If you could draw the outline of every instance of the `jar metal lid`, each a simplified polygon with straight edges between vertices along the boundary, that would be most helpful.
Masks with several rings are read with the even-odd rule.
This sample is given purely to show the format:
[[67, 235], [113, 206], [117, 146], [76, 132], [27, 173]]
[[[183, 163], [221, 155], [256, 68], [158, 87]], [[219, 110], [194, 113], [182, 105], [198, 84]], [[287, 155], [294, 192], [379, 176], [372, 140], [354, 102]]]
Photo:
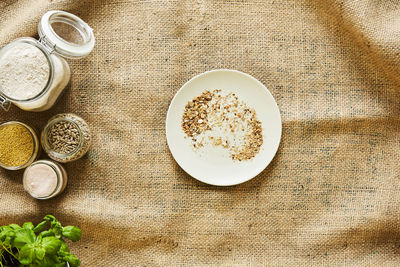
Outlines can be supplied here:
[[[50, 52], [54, 52], [62, 56], [69, 58], [81, 58], [86, 56], [94, 49], [95, 40], [92, 28], [80, 18], [70, 13], [64, 11], [54, 10], [45, 13], [42, 17], [38, 27], [38, 31], [40, 38], [40, 42], [48, 48]], [[68, 40], [72, 33], [74, 33], [75, 37], [78, 36], [79, 41], [75, 40]], [[58, 30], [55, 25], [61, 26]]]

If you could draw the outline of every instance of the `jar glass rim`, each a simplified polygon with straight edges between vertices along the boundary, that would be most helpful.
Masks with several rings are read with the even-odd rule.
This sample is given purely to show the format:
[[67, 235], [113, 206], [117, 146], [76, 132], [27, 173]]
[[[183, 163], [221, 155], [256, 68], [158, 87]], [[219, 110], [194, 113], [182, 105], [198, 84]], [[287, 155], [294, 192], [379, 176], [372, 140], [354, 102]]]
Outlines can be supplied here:
[[38, 49], [43, 53], [49, 65], [49, 76], [46, 84], [42, 90], [36, 95], [30, 98], [26, 99], [17, 99], [10, 96], [5, 93], [4, 92], [0, 86], [0, 94], [4, 96], [7, 100], [14, 102], [27, 102], [35, 100], [39, 98], [47, 92], [54, 79], [54, 64], [50, 57], [50, 52], [37, 40], [33, 38], [29, 37], [22, 37], [24, 38], [20, 38], [16, 39], [0, 49], [0, 61], [1, 59], [2, 53], [6, 52], [9, 48], [10, 49], [17, 44], [22, 43], [24, 43], [35, 46]]
[[[62, 186], [62, 176], [60, 168], [56, 163], [46, 160], [39, 160], [34, 162], [24, 171], [23, 178], [23, 185], [25, 190], [33, 197], [37, 199], [48, 199], [54, 196], [57, 192]], [[54, 171], [56, 175], [57, 179], [57, 184], [54, 190], [47, 196], [41, 197], [34, 195], [26, 189], [26, 177], [28, 168], [30, 168], [33, 166], [37, 165], [38, 164], [44, 164], [52, 168]]]
[[24, 123], [17, 121], [11, 121], [0, 124], [0, 128], [8, 125], [17, 124], [22, 126], [26, 129], [27, 129], [31, 136], [33, 141], [33, 149], [32, 154], [28, 161], [21, 165], [17, 166], [12, 166], [4, 165], [4, 164], [0, 162], [0, 167], [10, 170], [19, 170], [27, 167], [32, 164], [36, 158], [38, 154], [39, 150], [39, 140], [36, 133], [31, 127]]

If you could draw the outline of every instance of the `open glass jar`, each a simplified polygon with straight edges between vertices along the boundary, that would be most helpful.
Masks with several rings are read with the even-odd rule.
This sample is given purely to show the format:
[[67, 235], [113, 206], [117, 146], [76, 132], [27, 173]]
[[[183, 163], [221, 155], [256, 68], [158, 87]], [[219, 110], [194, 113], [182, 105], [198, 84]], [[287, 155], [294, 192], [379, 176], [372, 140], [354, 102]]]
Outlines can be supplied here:
[[74, 161], [84, 156], [90, 148], [91, 142], [91, 133], [88, 125], [83, 118], [71, 113], [64, 113], [53, 116], [48, 122], [41, 133], [41, 143], [44, 150], [50, 158], [56, 161], [64, 163]]
[[19, 170], [25, 168], [31, 164], [39, 155], [39, 151], [40, 145], [39, 140], [35, 131], [31, 127], [24, 123], [16, 121], [10, 121], [0, 125], [0, 167], [10, 170]]
[[68, 64], [63, 57], [75, 59], [87, 56], [93, 50], [95, 41], [92, 28], [81, 19], [73, 14], [62, 11], [49, 11], [43, 15], [38, 26], [39, 40], [29, 37], [20, 38], [13, 41], [0, 49], [0, 105], [7, 111], [12, 103], [24, 110], [33, 111], [42, 111], [50, 109], [56, 102], [67, 85], [70, 79], [70, 69]]

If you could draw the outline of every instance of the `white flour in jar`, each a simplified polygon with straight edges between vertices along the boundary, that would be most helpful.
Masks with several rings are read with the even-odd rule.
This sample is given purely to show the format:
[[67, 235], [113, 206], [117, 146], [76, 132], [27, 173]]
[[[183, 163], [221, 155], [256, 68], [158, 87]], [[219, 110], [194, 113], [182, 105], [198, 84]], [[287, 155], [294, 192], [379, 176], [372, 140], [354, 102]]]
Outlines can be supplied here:
[[47, 59], [42, 51], [33, 45], [25, 43], [19, 43], [6, 51], [0, 58], [0, 90], [8, 97], [18, 100], [24, 100], [32, 98], [38, 95], [45, 87], [48, 81], [50, 73], [50, 67]]

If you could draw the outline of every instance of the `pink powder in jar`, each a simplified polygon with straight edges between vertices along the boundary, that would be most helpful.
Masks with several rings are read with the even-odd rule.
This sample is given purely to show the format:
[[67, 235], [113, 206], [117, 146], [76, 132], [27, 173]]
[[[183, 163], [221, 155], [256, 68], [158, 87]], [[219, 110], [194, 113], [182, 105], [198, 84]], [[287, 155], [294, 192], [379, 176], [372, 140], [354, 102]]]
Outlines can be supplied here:
[[67, 179], [66, 173], [63, 167], [56, 163], [50, 161], [44, 160], [34, 162], [34, 163], [25, 170], [23, 180], [24, 188], [32, 197], [41, 199], [45, 199], [53, 197], [57, 195], [63, 191], [66, 185]]

